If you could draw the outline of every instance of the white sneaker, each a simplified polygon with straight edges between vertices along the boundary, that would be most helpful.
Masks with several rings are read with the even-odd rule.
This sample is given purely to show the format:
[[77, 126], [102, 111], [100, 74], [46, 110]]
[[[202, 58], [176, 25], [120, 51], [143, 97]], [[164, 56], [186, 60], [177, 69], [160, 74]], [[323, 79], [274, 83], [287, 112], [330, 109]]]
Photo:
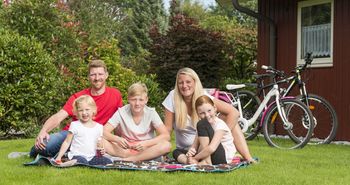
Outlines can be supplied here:
[[29, 156], [29, 152], [12, 152], [8, 154], [8, 158], [11, 159], [19, 158], [23, 156]]

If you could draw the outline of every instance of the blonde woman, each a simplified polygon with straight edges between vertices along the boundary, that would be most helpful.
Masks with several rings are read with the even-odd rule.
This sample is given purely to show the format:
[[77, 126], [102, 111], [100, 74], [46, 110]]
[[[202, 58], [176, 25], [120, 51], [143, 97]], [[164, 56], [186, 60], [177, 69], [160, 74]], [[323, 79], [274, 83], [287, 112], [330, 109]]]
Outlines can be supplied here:
[[244, 136], [238, 124], [238, 120], [239, 114], [237, 110], [230, 105], [211, 96], [205, 93], [200, 80], [195, 71], [190, 68], [182, 68], [177, 72], [175, 87], [168, 95], [162, 104], [165, 108], [165, 114], [164, 123], [170, 134], [174, 129], [176, 140], [176, 148], [173, 152], [173, 156], [178, 162], [183, 163], [187, 162], [186, 154], [193, 143], [197, 133], [195, 124], [199, 121], [195, 106], [195, 102], [198, 97], [202, 95], [207, 95], [211, 97], [217, 108], [217, 110], [222, 116], [221, 118], [225, 121], [231, 130], [233, 137], [235, 138], [234, 143], [238, 151], [242, 156], [244, 158], [249, 161], [255, 162], [250, 153]]

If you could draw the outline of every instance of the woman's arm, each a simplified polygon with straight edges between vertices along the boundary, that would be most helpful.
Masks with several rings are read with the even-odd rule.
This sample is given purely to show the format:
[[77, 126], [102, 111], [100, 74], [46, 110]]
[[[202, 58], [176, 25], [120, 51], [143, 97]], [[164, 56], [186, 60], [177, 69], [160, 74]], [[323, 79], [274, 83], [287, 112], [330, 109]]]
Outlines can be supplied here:
[[225, 117], [222, 117], [222, 118], [229, 127], [231, 129], [237, 125], [238, 125], [239, 112], [233, 107], [229, 104], [225, 102], [215, 98], [213, 100], [215, 105], [217, 108], [217, 112], [219, 112]]
[[169, 111], [168, 109], [164, 108], [165, 117], [164, 120], [164, 124], [168, 132], [168, 133], [170, 137], [171, 132], [172, 134], [173, 127], [173, 123], [175, 119], [175, 115], [174, 113]]
[[229, 104], [220, 100], [214, 98], [214, 102], [217, 108], [217, 111], [221, 113], [225, 116], [223, 119], [229, 127], [232, 133], [234, 140], [234, 144], [236, 147], [237, 151], [241, 154], [243, 158], [249, 161], [254, 161], [249, 151], [245, 138], [241, 129], [239, 125], [238, 124], [239, 112], [233, 107]]
[[72, 141], [73, 137], [73, 133], [69, 132], [68, 132], [67, 136], [62, 144], [58, 154], [56, 158], [56, 162], [59, 163], [61, 162], [61, 159], [64, 154], [68, 149]]
[[[194, 157], [195, 160], [199, 161], [205, 158], [206, 158], [216, 151], [218, 147], [221, 142], [221, 140], [223, 137], [225, 133], [225, 131], [223, 130], [218, 130], [214, 132], [214, 135], [212, 140], [209, 144], [209, 145], [203, 147], [203, 149], [196, 155]], [[201, 145], [201, 143], [198, 144]]]

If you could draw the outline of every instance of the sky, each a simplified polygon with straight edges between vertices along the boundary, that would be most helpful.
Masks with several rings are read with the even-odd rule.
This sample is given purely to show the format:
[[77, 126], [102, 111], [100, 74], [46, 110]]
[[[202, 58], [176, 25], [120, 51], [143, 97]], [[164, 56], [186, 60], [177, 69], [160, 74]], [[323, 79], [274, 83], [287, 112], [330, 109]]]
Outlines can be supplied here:
[[[215, 5], [216, 4], [215, 0], [194, 0], [196, 1], [203, 4], [205, 8], [206, 7], [207, 7], [211, 5]], [[165, 8], [168, 9], [170, 5], [169, 2], [172, 0], [163, 0]]]

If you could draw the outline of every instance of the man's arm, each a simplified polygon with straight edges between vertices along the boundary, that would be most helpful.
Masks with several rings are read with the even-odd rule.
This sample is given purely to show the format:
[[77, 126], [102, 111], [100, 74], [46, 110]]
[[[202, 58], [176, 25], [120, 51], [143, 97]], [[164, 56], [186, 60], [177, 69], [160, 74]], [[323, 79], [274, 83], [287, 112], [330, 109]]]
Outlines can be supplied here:
[[39, 149], [45, 149], [46, 145], [44, 142], [44, 139], [49, 140], [49, 132], [53, 129], [59, 126], [62, 121], [66, 118], [68, 117], [68, 113], [64, 110], [62, 109], [53, 115], [45, 122], [36, 139], [35, 147]]

